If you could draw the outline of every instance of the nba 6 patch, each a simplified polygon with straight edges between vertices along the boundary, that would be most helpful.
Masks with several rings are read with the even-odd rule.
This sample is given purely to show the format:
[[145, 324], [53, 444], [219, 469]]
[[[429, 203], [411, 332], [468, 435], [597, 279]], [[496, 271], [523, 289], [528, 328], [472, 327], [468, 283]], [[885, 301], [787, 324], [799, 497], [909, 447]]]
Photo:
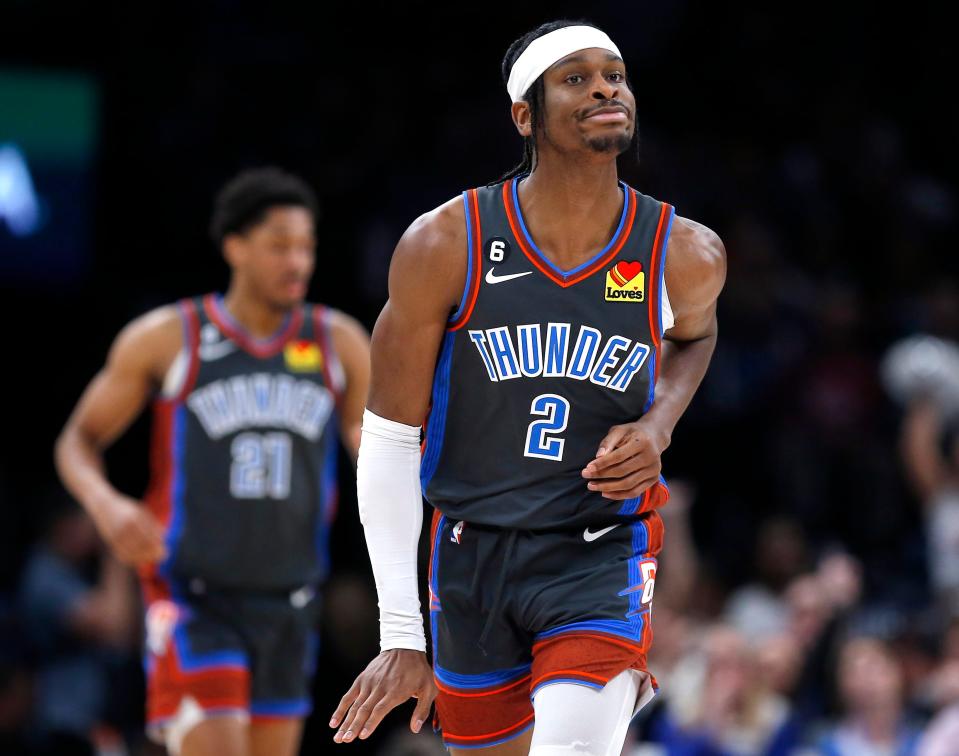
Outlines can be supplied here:
[[322, 369], [322, 355], [319, 345], [309, 340], [299, 340], [288, 343], [284, 348], [285, 363], [290, 370], [297, 372], [316, 372]]
[[643, 302], [645, 295], [645, 275], [640, 262], [636, 261], [627, 262], [622, 260], [606, 273], [605, 301], [624, 301]]

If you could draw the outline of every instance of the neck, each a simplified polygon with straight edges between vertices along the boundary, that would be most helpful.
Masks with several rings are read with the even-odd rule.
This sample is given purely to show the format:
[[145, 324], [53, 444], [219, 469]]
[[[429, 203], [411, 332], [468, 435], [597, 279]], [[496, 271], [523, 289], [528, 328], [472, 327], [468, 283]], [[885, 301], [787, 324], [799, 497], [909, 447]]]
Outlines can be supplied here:
[[531, 175], [520, 184], [519, 195], [523, 213], [528, 229], [542, 251], [560, 267], [569, 269], [587, 260], [601, 250], [609, 241], [619, 222], [624, 200], [619, 187], [615, 160], [607, 160], [600, 163], [574, 160], [565, 155], [561, 160], [539, 159]]
[[289, 311], [273, 307], [244, 291], [244, 286], [233, 280], [223, 300], [224, 306], [230, 314], [248, 333], [257, 338], [265, 339], [276, 333]]

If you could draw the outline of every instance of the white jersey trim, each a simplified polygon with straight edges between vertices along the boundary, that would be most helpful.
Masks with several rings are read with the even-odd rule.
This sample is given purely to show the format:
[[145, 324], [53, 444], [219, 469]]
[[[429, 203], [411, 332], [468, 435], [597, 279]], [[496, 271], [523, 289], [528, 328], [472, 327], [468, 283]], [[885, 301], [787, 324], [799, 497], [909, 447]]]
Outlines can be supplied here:
[[675, 323], [674, 316], [668, 296], [666, 286], [664, 273], [661, 291], [661, 319], [664, 332], [668, 331]]
[[188, 348], [184, 347], [178, 353], [165, 374], [160, 395], [165, 399], [172, 399], [178, 396], [183, 388], [187, 377], [190, 357]]

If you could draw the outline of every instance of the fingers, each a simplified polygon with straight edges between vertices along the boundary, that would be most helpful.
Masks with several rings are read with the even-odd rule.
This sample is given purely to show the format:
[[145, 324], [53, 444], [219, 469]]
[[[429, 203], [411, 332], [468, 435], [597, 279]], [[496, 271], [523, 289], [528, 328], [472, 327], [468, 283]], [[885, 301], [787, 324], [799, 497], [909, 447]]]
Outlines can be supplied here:
[[139, 538], [128, 538], [115, 543], [113, 550], [117, 558], [125, 564], [135, 567], [160, 561], [165, 558], [166, 552], [162, 542], [158, 545], [152, 542]]
[[353, 728], [353, 724], [357, 716], [357, 711], [367, 697], [366, 693], [362, 693], [354, 698], [344, 716], [343, 721], [338, 730], [334, 735], [333, 739], [335, 743], [349, 742], [353, 740], [356, 734]]
[[347, 692], [342, 698], [332, 716], [329, 725], [332, 728], [337, 727], [342, 720], [344, 716], [360, 693], [361, 688], [360, 683], [360, 678], [358, 677]]
[[625, 479], [602, 482], [603, 490], [599, 491], [605, 499], [622, 500], [635, 498], [641, 495], [658, 480], [658, 475], [650, 477], [642, 477], [642, 473], [638, 473], [634, 476], [629, 476]]
[[362, 696], [355, 700], [334, 738], [335, 742], [350, 742], [358, 737], [363, 740], [370, 735], [386, 714], [404, 699], [389, 694], [385, 694], [378, 688], [372, 691], [364, 700]]
[[391, 710], [411, 696], [418, 699], [411, 722], [412, 731], [418, 732], [429, 715], [430, 707], [437, 691], [432, 678], [432, 673], [425, 661], [415, 656], [407, 656], [403, 663], [408, 666], [400, 675], [394, 670], [386, 673], [384, 669], [397, 659], [404, 660], [403, 656], [386, 657], [382, 655], [374, 660], [364, 673], [359, 676], [340, 702], [330, 721], [330, 727], [339, 727], [332, 740], [337, 743], [351, 742], [357, 738], [361, 740], [368, 738]]
[[661, 468], [661, 459], [649, 450], [645, 450], [621, 462], [595, 472], [589, 471], [584, 471], [583, 476], [592, 481], [600, 482], [611, 479], [620, 479], [644, 470], [657, 470], [657, 475]]
[[638, 438], [631, 436], [626, 436], [620, 440], [619, 445], [615, 448], [589, 462], [583, 472], [584, 478], [604, 474], [607, 469], [628, 460], [644, 449]]
[[166, 554], [166, 550], [162, 533], [157, 529], [149, 527], [142, 530], [138, 534], [138, 544], [140, 557], [143, 562], [154, 562], [162, 560]]
[[644, 481], [654, 479], [651, 470], [647, 469], [643, 469], [629, 474], [620, 478], [606, 478], [589, 482], [588, 487], [591, 491], [597, 491], [601, 493], [612, 493], [632, 490], [639, 486]]
[[629, 432], [629, 427], [625, 425], [621, 425], [613, 427], [600, 443], [597, 450], [596, 457], [597, 459], [607, 454], [618, 446]]
[[108, 540], [118, 559], [125, 563], [134, 567], [160, 561], [166, 557], [166, 548], [163, 528], [152, 514], [142, 509], [132, 509], [128, 514], [120, 519], [112, 535]]
[[[374, 703], [368, 711], [368, 718], [364, 721], [358, 719], [354, 726], [360, 729], [359, 736], [360, 739], [366, 739], [373, 732], [383, 719], [393, 708], [404, 700], [393, 696], [384, 696]], [[360, 707], [360, 713], [363, 713], [363, 707]]]
[[162, 560], [166, 554], [166, 549], [161, 535], [157, 532], [140, 527], [133, 527], [122, 535], [117, 545], [118, 556], [125, 561], [137, 565], [156, 562]]
[[419, 733], [430, 712], [432, 702], [436, 695], [437, 691], [435, 686], [431, 683], [427, 690], [422, 693], [417, 695], [417, 703], [412, 716], [410, 725], [412, 732]]

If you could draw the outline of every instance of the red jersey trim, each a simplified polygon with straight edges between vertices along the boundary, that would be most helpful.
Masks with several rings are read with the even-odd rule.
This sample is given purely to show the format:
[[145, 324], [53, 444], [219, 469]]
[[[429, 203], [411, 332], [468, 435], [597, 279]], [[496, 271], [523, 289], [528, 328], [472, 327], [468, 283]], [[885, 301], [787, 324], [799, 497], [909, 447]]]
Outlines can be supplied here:
[[468, 293], [465, 305], [454, 319], [447, 327], [447, 331], [455, 331], [460, 329], [468, 322], [476, 303], [482, 277], [482, 245], [481, 226], [476, 188], [466, 192], [468, 232], [471, 243], [470, 256], [470, 263], [466, 286]]
[[519, 209], [514, 205], [511, 188], [513, 182], [503, 182], [503, 201], [511, 231], [524, 254], [534, 266], [556, 284], [564, 288], [569, 287], [589, 277], [609, 264], [619, 253], [631, 234], [636, 213], [637, 199], [634, 191], [628, 187], [629, 196], [623, 201], [628, 201], [630, 206], [625, 224], [609, 250], [603, 255], [595, 260], [586, 268], [572, 275], [559, 275], [543, 262], [539, 253], [532, 249], [528, 243], [518, 221]]
[[235, 342], [245, 351], [253, 356], [261, 359], [271, 357], [279, 353], [288, 341], [300, 331], [304, 317], [302, 305], [296, 307], [290, 317], [286, 327], [266, 341], [259, 342], [227, 320], [220, 311], [220, 307], [216, 300], [215, 295], [209, 294], [203, 298], [203, 307], [208, 318], [228, 337]]
[[[663, 267], [665, 256], [665, 247], [668, 240], [667, 223], [671, 216], [673, 209], [671, 205], [663, 202], [651, 253], [650, 270], [650, 295], [648, 301], [648, 314], [651, 333], [655, 348], [659, 348], [662, 339], [661, 326], [661, 292], [663, 277]], [[658, 378], [659, 361], [657, 358], [656, 370]]]

